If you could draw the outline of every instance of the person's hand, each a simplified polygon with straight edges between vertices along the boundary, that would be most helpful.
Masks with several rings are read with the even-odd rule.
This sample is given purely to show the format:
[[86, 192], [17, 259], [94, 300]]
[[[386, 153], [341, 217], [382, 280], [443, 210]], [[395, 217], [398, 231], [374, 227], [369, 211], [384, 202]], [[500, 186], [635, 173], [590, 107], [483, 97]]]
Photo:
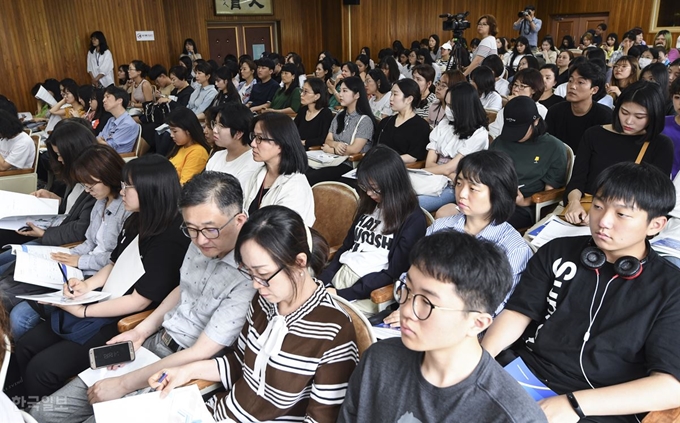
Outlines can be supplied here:
[[87, 281], [82, 280], [75, 278], [70, 278], [67, 283], [64, 284], [63, 292], [63, 296], [70, 299], [73, 299], [83, 295], [92, 290], [88, 285]]
[[621, 93], [620, 89], [617, 87], [610, 84], [605, 84], [606, 92], [611, 95], [612, 94], [619, 96]]
[[387, 316], [383, 321], [383, 323], [387, 324], [392, 328], [399, 328], [400, 326], [400, 314], [399, 309], [397, 309]]
[[565, 220], [570, 223], [577, 225], [587, 225], [589, 222], [589, 218], [587, 213], [578, 201], [569, 202], [565, 210]]
[[[166, 397], [175, 387], [181, 386], [189, 382], [192, 378], [186, 366], [181, 366], [179, 367], [175, 367], [162, 370], [153, 375], [147, 380], [150, 387], [157, 391], [161, 390], [161, 399]], [[162, 378], [163, 373], [165, 376], [161, 382], [157, 382]]]
[[549, 423], [577, 423], [580, 419], [564, 394], [540, 400], [538, 404], [547, 417]]
[[333, 147], [327, 144], [323, 144], [322, 147], [321, 146], [323, 152], [330, 154], [335, 154]]
[[121, 398], [128, 393], [120, 381], [121, 377], [111, 377], [113, 378], [104, 379], [97, 382], [87, 390], [88, 403], [93, 404]]
[[523, 195], [519, 189], [517, 190], [516, 203], [517, 205], [522, 206], [525, 199]]
[[72, 267], [77, 267], [79, 263], [79, 255], [72, 254], [60, 252], [51, 253], [51, 259]]
[[39, 198], [46, 198], [55, 199], [62, 200], [60, 199], [62, 198], [55, 194], [50, 191], [44, 189], [40, 189], [29, 194]]
[[342, 156], [346, 155], [347, 145], [347, 144], [340, 142], [336, 142], [334, 149], [336, 153], [337, 154]]
[[157, 100], [157, 103], [161, 104], [162, 103], [167, 103], [171, 101], [170, 98], [166, 97], [162, 97]]
[[45, 230], [37, 226], [30, 222], [26, 222], [26, 225], [31, 229], [22, 231], [17, 230], [16, 233], [25, 236], [40, 238], [44, 235], [45, 231]]
[[[129, 341], [133, 343], [134, 350], [137, 351], [139, 350], [146, 338], [142, 333], [136, 330], [136, 328], [117, 335], [105, 343], [108, 345], [125, 342]], [[126, 363], [119, 363], [121, 364], [112, 365], [107, 367], [108, 370], [115, 370], [124, 366]]]

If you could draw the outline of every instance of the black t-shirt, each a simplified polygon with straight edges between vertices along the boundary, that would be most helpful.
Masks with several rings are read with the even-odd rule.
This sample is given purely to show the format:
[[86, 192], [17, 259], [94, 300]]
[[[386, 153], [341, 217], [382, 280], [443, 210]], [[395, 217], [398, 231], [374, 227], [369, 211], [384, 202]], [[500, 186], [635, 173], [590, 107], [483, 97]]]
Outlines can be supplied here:
[[265, 83], [258, 81], [258, 83], [254, 84], [252, 88], [249, 102], [251, 103], [251, 106], [258, 106], [271, 101], [273, 98], [276, 92], [280, 87], [278, 82], [272, 78]]
[[609, 124], [612, 120], [612, 110], [605, 106], [594, 102], [589, 112], [582, 116], [577, 117], [572, 112], [571, 107], [571, 103], [565, 101], [550, 107], [546, 116], [546, 121], [548, 128], [548, 132], [562, 141], [571, 147], [575, 155], [578, 155], [578, 149], [584, 133], [588, 129], [594, 126]]
[[590, 309], [595, 295], [592, 315], [597, 310], [606, 287], [602, 307], [593, 322], [583, 356], [583, 367], [588, 378], [595, 387], [611, 386], [645, 377], [655, 371], [669, 374], [680, 380], [680, 339], [678, 332], [680, 321], [680, 270], [661, 257], [647, 245], [648, 253], [641, 275], [633, 280], [614, 279], [607, 288], [608, 282], [615, 275], [612, 263], [606, 263], [599, 271], [599, 285], [595, 271], [585, 268], [580, 262], [580, 254], [591, 241], [590, 236], [557, 239], [540, 248], [529, 262], [515, 291], [506, 305], [506, 309], [515, 311], [531, 318], [533, 322], [522, 336], [523, 345], [515, 350], [539, 379], [559, 394], [590, 388], [583, 375], [579, 362], [584, 336], [590, 323]]
[[539, 100], [539, 103], [543, 105], [548, 109], [549, 109], [556, 104], [566, 101], [565, 98], [555, 94], [551, 95], [551, 96], [544, 100]]
[[408, 154], [416, 158], [417, 161], [425, 160], [427, 153], [426, 147], [429, 142], [429, 137], [430, 127], [426, 120], [417, 115], [402, 123], [399, 127], [395, 127], [397, 115], [393, 115], [384, 119], [379, 123], [378, 128], [374, 136], [375, 144], [384, 144], [395, 150], [400, 155]]
[[319, 112], [312, 120], [308, 121], [305, 118], [308, 107], [304, 106], [300, 108], [294, 120], [299, 132], [301, 140], [305, 140], [305, 149], [307, 150], [312, 146], [319, 146], [323, 145], [328, 134], [331, 123], [333, 119], [333, 114], [329, 108], [324, 107]]
[[189, 85], [180, 91], [176, 88], [172, 90], [171, 95], [177, 97], [177, 103], [185, 107], [186, 107], [194, 90], [194, 88]]
[[[173, 289], [179, 285], [180, 275], [180, 269], [190, 241], [180, 230], [180, 226], [184, 221], [179, 213], [166, 230], [161, 234], [147, 238], [139, 242], [139, 249], [141, 258], [145, 271], [144, 275], [130, 288], [126, 295], [130, 294], [135, 290], [144, 297], [152, 301], [150, 308], [156, 307]], [[138, 234], [136, 225], [130, 225], [130, 227], [120, 232], [118, 239], [118, 244], [111, 253], [110, 260], [115, 263], [124, 250]]]

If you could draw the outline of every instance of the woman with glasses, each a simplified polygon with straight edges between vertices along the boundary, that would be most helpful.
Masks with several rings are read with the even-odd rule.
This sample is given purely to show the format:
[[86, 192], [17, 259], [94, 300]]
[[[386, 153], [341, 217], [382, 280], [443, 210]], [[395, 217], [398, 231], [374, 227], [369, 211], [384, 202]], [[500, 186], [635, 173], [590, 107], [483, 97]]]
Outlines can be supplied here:
[[623, 56], [617, 60], [613, 67], [612, 80], [605, 86], [607, 93], [615, 100], [620, 96], [623, 89], [635, 82], [639, 79], [639, 67], [637, 59], [631, 56]]
[[209, 157], [210, 147], [207, 143], [200, 123], [196, 115], [190, 110], [186, 108], [178, 108], [169, 114], [165, 122], [169, 127], [171, 137], [175, 144], [169, 152], [168, 157], [170, 161], [176, 169], [182, 185], [198, 173], [204, 170]]
[[[547, 114], [547, 108], [539, 102], [540, 99], [545, 89], [545, 84], [543, 76], [540, 71], [530, 68], [518, 71], [515, 75], [511, 88], [511, 94], [508, 98], [508, 100], [521, 96], [531, 97], [535, 102], [539, 113], [543, 120]], [[495, 139], [502, 132], [504, 120], [505, 108], [502, 108], [497, 114], [495, 121], [489, 125], [489, 135]]]
[[488, 56], [498, 54], [495, 35], [497, 35], [497, 22], [494, 16], [489, 14], [480, 16], [477, 23], [477, 31], [481, 40], [480, 44], [475, 49], [472, 54], [473, 58], [469, 66], [464, 70], [464, 74], [466, 77], [476, 68], [481, 65], [482, 61]]
[[83, 117], [86, 111], [80, 102], [80, 98], [78, 94], [78, 85], [72, 80], [65, 80], [61, 82], [63, 88], [61, 92], [63, 99], [50, 108], [50, 114], [64, 118], [79, 117]]
[[439, 82], [434, 84], [436, 100], [431, 104], [428, 113], [428, 122], [432, 130], [446, 117], [446, 95], [449, 89], [450, 88], [457, 83], [467, 81], [461, 70], [453, 69], [443, 72]]
[[302, 144], [306, 150], [314, 146], [322, 146], [328, 134], [331, 123], [333, 119], [333, 114], [328, 107], [328, 93], [324, 82], [321, 78], [311, 77], [304, 82], [301, 92], [301, 107], [294, 120], [294, 122], [298, 129]]
[[353, 302], [364, 313], [373, 314], [378, 311], [375, 304], [371, 302], [370, 295], [373, 290], [390, 284], [408, 268], [408, 254], [417, 240], [424, 236], [426, 228], [426, 219], [420, 207], [404, 164], [398, 153], [385, 145], [378, 145], [367, 153], [357, 168], [357, 180], [359, 188], [359, 203], [354, 222], [343, 243], [331, 262], [318, 277], [327, 285], [336, 290], [338, 295]]
[[312, 274], [321, 272], [328, 255], [328, 245], [316, 231], [308, 228], [297, 213], [282, 206], [267, 206], [253, 213], [240, 231], [234, 251], [239, 268], [252, 282], [258, 293], [253, 299], [238, 341], [225, 356], [164, 369], [149, 378], [149, 385], [165, 396], [173, 389], [196, 377], [222, 383], [227, 391], [212, 397], [206, 405], [217, 421], [249, 422], [278, 420], [332, 422], [336, 421], [349, 378], [358, 360], [355, 332], [351, 321], [341, 307]]
[[90, 348], [104, 345], [110, 339], [117, 334], [117, 323], [122, 317], [157, 307], [163, 300], [179, 283], [179, 270], [190, 241], [179, 228], [183, 221], [177, 207], [180, 193], [180, 186], [176, 171], [168, 160], [158, 155], [147, 155], [126, 163], [123, 169], [120, 195], [124, 206], [131, 214], [126, 220], [108, 264], [87, 280], [70, 279], [64, 284], [63, 297], [75, 299], [105, 286], [119, 259], [132, 260], [131, 256], [141, 260], [144, 272], [136, 281], [129, 281], [130, 285], [122, 296], [95, 303], [79, 305], [58, 305], [59, 309], [53, 312], [49, 321], [41, 323], [29, 331], [16, 343], [16, 354], [18, 368], [23, 378], [23, 384], [17, 385], [18, 394], [41, 397], [50, 394], [63, 386], [66, 381], [89, 366], [88, 352]]
[[[532, 252], [522, 237], [507, 221], [514, 212], [518, 181], [515, 167], [509, 156], [501, 152], [485, 150], [473, 153], [462, 158], [458, 164], [455, 182], [455, 197], [460, 213], [455, 215], [438, 219], [428, 228], [426, 236], [442, 231], [452, 230], [466, 233], [475, 237], [493, 242], [506, 254], [512, 270], [512, 288], [506, 293], [503, 302], [495, 308], [493, 315], [500, 313], [521, 277]], [[399, 311], [397, 310], [388, 316], [383, 322], [393, 327], [399, 327]], [[419, 316], [424, 317], [429, 314], [431, 308], [424, 304], [419, 304], [422, 312]]]
[[[123, 205], [120, 195], [120, 176], [125, 163], [118, 153], [107, 145], [92, 145], [84, 150], [74, 163], [74, 177], [96, 201], [90, 215], [90, 223], [85, 234], [85, 241], [67, 252], [56, 252], [51, 254], [52, 260], [81, 270], [85, 276], [92, 276], [109, 262], [110, 255], [115, 246], [124, 221], [130, 215]], [[23, 301], [12, 308], [10, 319], [13, 339], [18, 339], [25, 333], [39, 323], [41, 318], [46, 319], [52, 311], [51, 307], [43, 307], [32, 301]]]
[[269, 205], [281, 205], [289, 208], [300, 214], [307, 225], [312, 226], [315, 220], [314, 209], [314, 201], [310, 185], [305, 177], [308, 166], [308, 160], [297, 129], [293, 121], [288, 116], [275, 113], [263, 113], [252, 120], [250, 136], [253, 160], [264, 165], [258, 172], [253, 175], [244, 188], [244, 208], [250, 215], [262, 207]]

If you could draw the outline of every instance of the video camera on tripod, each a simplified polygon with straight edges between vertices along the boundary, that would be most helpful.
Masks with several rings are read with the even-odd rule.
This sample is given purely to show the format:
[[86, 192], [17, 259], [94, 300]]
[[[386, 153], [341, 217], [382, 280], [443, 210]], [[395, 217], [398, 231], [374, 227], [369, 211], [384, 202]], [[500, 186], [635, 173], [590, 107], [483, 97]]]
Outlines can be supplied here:
[[453, 35], [453, 48], [448, 62], [446, 68], [448, 70], [461, 67], [464, 62], [463, 55], [469, 54], [463, 46], [459, 39], [463, 36], [463, 31], [470, 28], [471, 26], [470, 22], [466, 19], [470, 12], [468, 11], [463, 13], [453, 14], [448, 13], [439, 15], [440, 18], [445, 18], [442, 27], [444, 31], [452, 31]]

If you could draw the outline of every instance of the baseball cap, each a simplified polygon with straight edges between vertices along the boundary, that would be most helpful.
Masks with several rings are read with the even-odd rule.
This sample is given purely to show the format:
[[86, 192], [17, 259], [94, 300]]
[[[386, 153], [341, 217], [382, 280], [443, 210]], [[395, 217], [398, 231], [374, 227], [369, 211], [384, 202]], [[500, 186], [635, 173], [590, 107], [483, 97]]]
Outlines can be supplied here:
[[536, 119], [540, 117], [536, 104], [530, 97], [520, 96], [509, 101], [504, 108], [503, 117], [504, 118], [503, 127], [500, 137], [507, 141], [518, 141], [525, 136], [529, 128]]
[[256, 63], [258, 67], [267, 67], [273, 70], [275, 69], [275, 65], [274, 61], [268, 58], [262, 58], [256, 61]]
[[452, 48], [451, 44], [447, 42], [448, 43], [444, 43], [441, 47], [443, 49], [451, 50]]

